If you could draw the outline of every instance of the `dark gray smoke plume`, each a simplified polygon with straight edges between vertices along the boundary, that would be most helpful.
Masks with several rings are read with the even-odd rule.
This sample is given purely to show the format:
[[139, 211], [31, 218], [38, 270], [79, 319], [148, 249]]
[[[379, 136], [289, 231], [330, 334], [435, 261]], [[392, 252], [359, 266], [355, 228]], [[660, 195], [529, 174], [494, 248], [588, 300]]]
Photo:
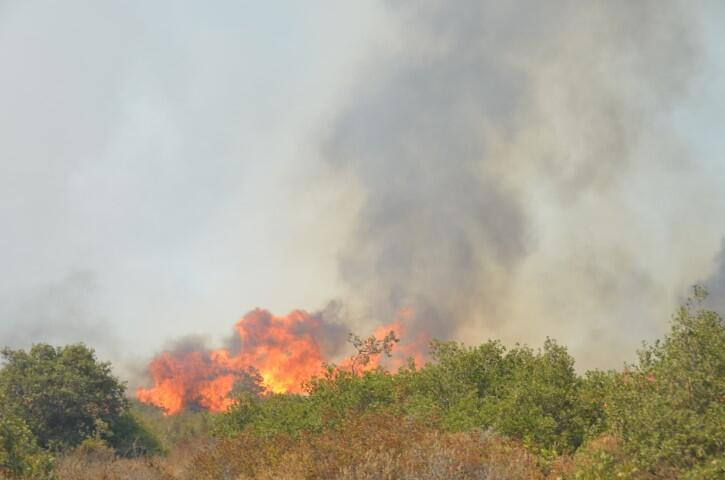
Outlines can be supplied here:
[[[693, 22], [684, 3], [669, 1], [608, 2], [456, 1], [389, 2], [400, 24], [399, 43], [392, 45], [389, 56], [374, 62], [326, 144], [325, 155], [336, 168], [355, 177], [364, 199], [357, 227], [340, 258], [340, 271], [354, 294], [364, 297], [368, 315], [385, 319], [404, 306], [415, 308], [420, 327], [438, 337], [453, 338], [462, 326], [475, 320], [495, 329], [515, 301], [510, 292], [524, 261], [540, 249], [539, 229], [530, 217], [538, 198], [547, 198], [563, 211], [591, 197], [606, 206], [626, 174], [640, 160], [636, 150], [653, 131], [648, 127], [684, 93], [698, 57]], [[620, 285], [639, 285], [648, 296], [658, 289], [634, 261], [625, 246], [591, 250], [557, 269], [572, 274], [551, 278], [539, 288], [555, 291], [555, 282], [595, 294], [588, 303], [607, 302], [617, 285], [580, 272], [609, 271], [612, 258], [622, 267]], [[585, 333], [593, 334], [601, 325], [594, 324]]]

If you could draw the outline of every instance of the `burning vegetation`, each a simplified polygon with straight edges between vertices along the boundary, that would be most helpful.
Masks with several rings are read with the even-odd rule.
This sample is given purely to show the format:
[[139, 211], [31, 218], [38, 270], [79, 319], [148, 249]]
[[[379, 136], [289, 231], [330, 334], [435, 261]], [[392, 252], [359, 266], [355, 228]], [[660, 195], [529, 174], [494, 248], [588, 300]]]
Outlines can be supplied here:
[[[331, 362], [324, 346], [330, 343], [334, 331], [322, 315], [296, 310], [285, 316], [276, 316], [263, 309], [254, 309], [235, 324], [235, 347], [208, 350], [200, 347], [163, 352], [153, 359], [147, 369], [153, 384], [150, 388], [138, 388], [135, 395], [139, 401], [162, 408], [168, 416], [186, 409], [204, 409], [215, 412], [225, 411], [233, 402], [234, 393], [241, 390], [271, 393], [303, 393], [304, 383], [311, 378], [323, 374], [325, 365]], [[348, 359], [341, 362], [342, 367], [360, 372], [383, 366], [397, 368], [410, 360], [421, 366], [425, 361], [429, 336], [423, 332], [411, 336], [409, 341], [398, 343], [399, 339], [407, 334], [407, 327], [414, 317], [414, 310], [407, 308], [401, 310], [392, 323], [378, 327], [367, 340], [350, 335], [353, 346], [359, 349], [355, 342], [386, 342], [385, 352], [369, 352], [356, 360]], [[385, 359], [376, 353], [386, 353]]]

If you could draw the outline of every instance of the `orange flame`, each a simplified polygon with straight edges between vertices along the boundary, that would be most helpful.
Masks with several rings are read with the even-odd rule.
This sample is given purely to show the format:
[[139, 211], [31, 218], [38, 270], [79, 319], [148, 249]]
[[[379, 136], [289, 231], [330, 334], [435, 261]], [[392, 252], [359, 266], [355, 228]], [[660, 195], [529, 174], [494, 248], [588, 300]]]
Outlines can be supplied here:
[[427, 362], [427, 350], [430, 339], [429, 335], [425, 332], [420, 332], [411, 339], [408, 335], [408, 331], [407, 327], [414, 318], [414, 312], [412, 308], [406, 307], [399, 311], [397, 317], [392, 323], [378, 327], [374, 330], [373, 334], [376, 338], [381, 339], [385, 337], [391, 330], [397, 338], [405, 340], [395, 345], [391, 358], [380, 356], [373, 357], [369, 363], [365, 366], [364, 370], [368, 370], [376, 368], [380, 366], [385, 366], [393, 370], [397, 369], [406, 364], [409, 359], [412, 359], [415, 365], [419, 367]]
[[[236, 384], [257, 377], [265, 391], [275, 393], [302, 393], [303, 382], [316, 375], [321, 374], [323, 365], [327, 360], [323, 354], [320, 342], [324, 339], [325, 330], [322, 318], [297, 309], [286, 316], [274, 316], [266, 310], [256, 309], [244, 316], [235, 326], [241, 346], [238, 352], [223, 348], [209, 351], [164, 352], [153, 359], [149, 366], [149, 374], [153, 382], [153, 387], [137, 389], [136, 396], [139, 401], [161, 407], [167, 415], [175, 414], [188, 407], [194, 406], [215, 412], [224, 411], [232, 404], [231, 394]], [[425, 362], [424, 352], [428, 342], [428, 335], [420, 334], [411, 341], [396, 345], [392, 358], [382, 361], [387, 366], [396, 368], [404, 364], [407, 358], [412, 357], [418, 366]], [[400, 338], [406, 334], [405, 326], [413, 317], [412, 309], [403, 309], [393, 323], [377, 328], [374, 334], [380, 339], [391, 330]], [[368, 368], [379, 366], [380, 359], [374, 358]]]

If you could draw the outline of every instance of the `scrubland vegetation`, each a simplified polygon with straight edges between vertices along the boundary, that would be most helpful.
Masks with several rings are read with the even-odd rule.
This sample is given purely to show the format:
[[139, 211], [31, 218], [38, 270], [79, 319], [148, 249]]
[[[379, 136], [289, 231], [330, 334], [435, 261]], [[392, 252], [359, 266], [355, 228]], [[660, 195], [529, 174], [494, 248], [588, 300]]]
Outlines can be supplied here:
[[[447, 342], [432, 343], [432, 361], [421, 368], [411, 364], [394, 373], [375, 368], [361, 373], [330, 365], [324, 376], [308, 381], [305, 395], [239, 393], [233, 406], [223, 415], [189, 411], [167, 418], [157, 409], [126, 400], [122, 384], [110, 374], [110, 365], [98, 362], [90, 349], [80, 344], [59, 348], [38, 344], [28, 352], [4, 349], [4, 365], [0, 373], [0, 478], [113, 479], [577, 479], [725, 479], [725, 326], [721, 316], [702, 307], [703, 292], [696, 288], [694, 297], [675, 313], [670, 331], [662, 340], [641, 349], [638, 362], [616, 371], [591, 371], [579, 376], [566, 349], [549, 339], [539, 351], [522, 345], [508, 349], [495, 340], [473, 347]], [[385, 354], [386, 346], [382, 343], [372, 354]]]

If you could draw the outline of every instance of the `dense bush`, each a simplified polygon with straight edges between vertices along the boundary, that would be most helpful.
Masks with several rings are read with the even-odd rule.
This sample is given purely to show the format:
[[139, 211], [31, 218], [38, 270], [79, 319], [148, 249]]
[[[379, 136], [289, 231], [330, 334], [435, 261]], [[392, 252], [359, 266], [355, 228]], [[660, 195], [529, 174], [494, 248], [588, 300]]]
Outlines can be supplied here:
[[165, 452], [165, 449], [158, 437], [146, 423], [134, 411], [126, 411], [115, 420], [106, 434], [108, 444], [118, 454], [125, 457], [136, 457], [142, 455], [151, 455]]
[[250, 395], [241, 396], [231, 409], [218, 420], [216, 432], [233, 434], [249, 428], [263, 434], [311, 432], [333, 427], [349, 416], [372, 411], [395, 411], [402, 416], [436, 421], [447, 431], [464, 431], [476, 428], [493, 428], [500, 433], [522, 440], [536, 447], [559, 451], [570, 451], [580, 445], [588, 428], [599, 420], [595, 413], [579, 406], [580, 382], [573, 368], [573, 361], [564, 348], [548, 339], [542, 352], [536, 352], [526, 347], [517, 347], [508, 352], [496, 341], [472, 348], [452, 343], [434, 343], [432, 354], [434, 361], [421, 368], [410, 365], [393, 374], [379, 368], [356, 374], [347, 369], [331, 366], [325, 376], [311, 380], [307, 385], [307, 395], [275, 395], [261, 398]]
[[140, 453], [161, 451], [159, 442], [143, 423], [129, 412], [124, 386], [111, 372], [110, 364], [97, 361], [94, 351], [81, 344], [61, 347], [39, 344], [27, 351], [5, 348], [0, 352], [4, 361], [0, 376], [0, 394], [7, 409], [12, 410], [22, 421], [39, 447], [51, 452], [55, 452], [74, 447], [89, 438], [97, 438], [105, 441], [123, 455], [136, 455]]
[[235, 403], [223, 417], [218, 418], [214, 430], [216, 434], [231, 436], [245, 430], [252, 430], [256, 436], [271, 436], [281, 434], [295, 435], [303, 431], [319, 431], [322, 427], [322, 420], [316, 405], [307, 398], [300, 395], [286, 394], [272, 394], [264, 398], [248, 394], [241, 394]]
[[655, 474], [674, 472], [684, 475], [688, 471], [697, 472], [693, 478], [724, 478], [725, 473], [725, 326], [722, 317], [714, 312], [700, 308], [705, 293], [697, 289], [695, 298], [679, 309], [673, 320], [671, 332], [663, 339], [639, 352], [639, 362], [614, 377], [608, 401], [607, 416], [611, 429], [621, 440], [623, 448], [632, 459], [637, 468]]
[[697, 307], [704, 293], [697, 288], [696, 297], [677, 312], [669, 336], [642, 351], [638, 363], [618, 372], [591, 371], [580, 377], [575, 373], [573, 360], [565, 348], [548, 339], [539, 352], [522, 345], [508, 350], [495, 340], [473, 348], [450, 342], [433, 342], [431, 363], [419, 368], [411, 363], [394, 374], [378, 369], [355, 373], [348, 368], [330, 366], [325, 376], [309, 381], [306, 395], [242, 396], [228, 412], [218, 418], [216, 431], [225, 435], [298, 436], [337, 430], [349, 418], [356, 418], [376, 412], [396, 419], [393, 429], [402, 423], [422, 421], [438, 431], [463, 432], [488, 429], [521, 442], [538, 456], [543, 471], [549, 470], [564, 458], [570, 458], [570, 470], [562, 469], [562, 476], [581, 478], [610, 478], [616, 475], [633, 478], [720, 478], [725, 474], [723, 456], [725, 433], [725, 329], [720, 315]]
[[12, 405], [6, 401], [4, 394], [0, 391], [0, 478], [11, 477], [30, 477], [41, 478], [48, 473], [51, 465], [50, 456], [41, 449], [37, 444], [35, 437], [26, 423], [14, 410]]
[[178, 446], [207, 436], [210, 432], [213, 422], [214, 414], [207, 411], [191, 410], [185, 410], [169, 417], [164, 414], [164, 410], [156, 406], [143, 404], [131, 399], [130, 413], [143, 425], [145, 430], [152, 432], [155, 437], [160, 442], [162, 451], [170, 450]]
[[574, 361], [565, 349], [551, 340], [546, 340], [543, 351], [536, 352], [526, 346], [519, 346], [507, 352], [500, 343], [492, 341], [477, 347], [467, 347], [453, 343], [434, 343], [432, 353], [434, 362], [418, 370], [411, 368], [400, 372], [400, 380], [406, 392], [407, 410], [414, 412], [423, 408], [440, 413], [447, 428], [454, 430], [465, 430], [471, 428], [493, 428], [500, 433], [521, 439], [537, 447], [561, 451], [573, 450], [580, 445], [588, 428], [598, 420], [597, 413], [581, 408], [580, 390], [581, 382], [574, 370]]
[[109, 364], [96, 361], [93, 351], [82, 345], [73, 345], [56, 348], [42, 343], [32, 347], [30, 351], [3, 349], [1, 353], [5, 363], [4, 367], [0, 372], [0, 389], [5, 395], [6, 401], [13, 405], [26, 422], [43, 448], [56, 449], [77, 445], [86, 438], [105, 433], [108, 429], [123, 413], [127, 405], [123, 386], [111, 373]]
[[[167, 418], [156, 408], [135, 404], [129, 410], [122, 387], [85, 347], [35, 347], [29, 353], [5, 350], [6, 365], [0, 375], [0, 477], [42, 478], [48, 471], [51, 456], [40, 447], [67, 447], [55, 460], [54, 474], [63, 479], [323, 479], [465, 479], [469, 478], [630, 479], [725, 479], [725, 326], [719, 314], [700, 308], [704, 294], [700, 289], [676, 314], [668, 336], [639, 352], [639, 361], [619, 371], [591, 371], [579, 376], [565, 348], [548, 339], [540, 350], [518, 345], [508, 350], [496, 340], [472, 348], [452, 342], [433, 342], [430, 362], [423, 367], [410, 363], [396, 372], [370, 368], [369, 356], [389, 352], [389, 342], [357, 338], [358, 355], [341, 366], [329, 365], [324, 375], [306, 382], [304, 395], [239, 392], [235, 404], [225, 413], [186, 412]], [[170, 449], [169, 457], [153, 456], [166, 450], [158, 438]]]

